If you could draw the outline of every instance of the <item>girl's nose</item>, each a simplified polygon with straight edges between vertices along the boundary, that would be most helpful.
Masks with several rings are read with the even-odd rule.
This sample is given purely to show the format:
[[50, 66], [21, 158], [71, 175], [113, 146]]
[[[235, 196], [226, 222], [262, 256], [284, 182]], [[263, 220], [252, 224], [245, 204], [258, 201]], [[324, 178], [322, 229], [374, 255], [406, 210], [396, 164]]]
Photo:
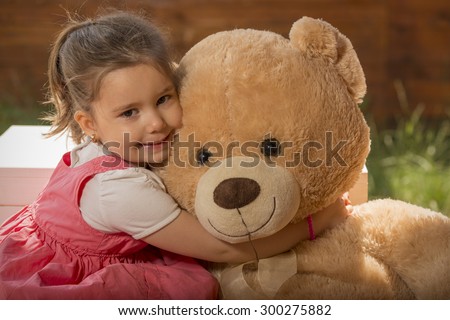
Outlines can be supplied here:
[[149, 132], [158, 132], [165, 128], [166, 127], [166, 123], [162, 116], [157, 112], [154, 112], [150, 113], [148, 118], [147, 119], [147, 127]]

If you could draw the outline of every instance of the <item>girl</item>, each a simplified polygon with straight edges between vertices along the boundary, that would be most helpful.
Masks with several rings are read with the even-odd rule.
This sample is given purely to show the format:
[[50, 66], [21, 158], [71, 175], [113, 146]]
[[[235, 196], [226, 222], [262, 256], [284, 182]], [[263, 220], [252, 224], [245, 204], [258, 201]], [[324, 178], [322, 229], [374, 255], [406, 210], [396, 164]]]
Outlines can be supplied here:
[[[195, 218], [180, 209], [172, 198], [167, 194], [161, 181], [151, 170], [151, 165], [161, 164], [168, 156], [168, 144], [175, 130], [180, 127], [182, 114], [174, 83], [171, 60], [160, 32], [149, 22], [138, 16], [123, 12], [115, 12], [93, 20], [71, 21], [60, 33], [51, 51], [48, 70], [50, 101], [56, 109], [50, 118], [53, 124], [51, 136], [68, 130], [78, 147], [63, 156], [46, 187], [34, 203], [28, 206], [4, 223], [0, 230], [0, 299], [208, 299], [217, 297], [218, 286], [216, 281], [194, 258], [218, 262], [244, 262], [255, 258], [254, 249], [261, 258], [286, 251], [300, 241], [309, 238], [308, 225], [305, 221], [289, 226], [271, 237], [250, 243], [230, 244], [218, 240], [205, 231]], [[315, 216], [315, 231], [320, 232], [344, 219], [350, 213], [341, 199]]]

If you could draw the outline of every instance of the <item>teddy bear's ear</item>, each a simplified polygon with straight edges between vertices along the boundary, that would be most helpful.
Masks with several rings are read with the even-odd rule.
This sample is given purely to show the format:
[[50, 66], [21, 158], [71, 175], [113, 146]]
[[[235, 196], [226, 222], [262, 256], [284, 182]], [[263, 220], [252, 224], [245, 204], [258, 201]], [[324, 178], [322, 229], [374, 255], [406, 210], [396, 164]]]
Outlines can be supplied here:
[[303, 17], [294, 23], [290, 31], [289, 37], [292, 45], [297, 48], [309, 58], [315, 58], [322, 57], [326, 59], [335, 66], [338, 72], [344, 80], [355, 101], [360, 104], [366, 92], [366, 83], [364, 73], [358, 58], [349, 39], [342, 34], [330, 24], [324, 21], [307, 17]]

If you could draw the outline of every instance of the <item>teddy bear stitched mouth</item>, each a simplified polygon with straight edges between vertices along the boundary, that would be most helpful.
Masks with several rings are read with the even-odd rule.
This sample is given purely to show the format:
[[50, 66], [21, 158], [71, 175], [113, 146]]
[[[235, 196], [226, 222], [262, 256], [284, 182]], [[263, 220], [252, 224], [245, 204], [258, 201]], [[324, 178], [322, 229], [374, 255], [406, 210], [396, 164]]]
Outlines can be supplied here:
[[266, 222], [265, 222], [260, 226], [256, 229], [252, 231], [248, 230], [248, 227], [244, 220], [241, 212], [239, 208], [235, 208], [240, 216], [243, 224], [247, 230], [247, 233], [236, 235], [228, 234], [220, 230], [213, 225], [210, 219], [208, 219], [208, 221], [212, 228], [221, 234], [230, 237], [238, 237], [249, 236], [254, 233], [260, 230], [268, 224], [272, 218], [275, 212], [276, 208], [276, 199], [277, 198], [273, 197], [273, 209], [269, 217]]

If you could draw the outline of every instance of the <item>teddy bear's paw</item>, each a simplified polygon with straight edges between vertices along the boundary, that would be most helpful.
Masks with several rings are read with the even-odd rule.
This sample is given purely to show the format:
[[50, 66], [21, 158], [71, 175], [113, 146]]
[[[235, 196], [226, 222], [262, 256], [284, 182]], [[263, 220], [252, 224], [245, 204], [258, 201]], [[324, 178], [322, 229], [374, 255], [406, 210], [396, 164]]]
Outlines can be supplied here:
[[450, 299], [450, 219], [442, 214], [437, 212], [401, 201], [388, 199], [379, 199], [363, 204], [358, 207], [361, 217], [361, 231], [364, 235], [363, 240], [363, 249], [381, 260], [399, 275], [418, 299]]

